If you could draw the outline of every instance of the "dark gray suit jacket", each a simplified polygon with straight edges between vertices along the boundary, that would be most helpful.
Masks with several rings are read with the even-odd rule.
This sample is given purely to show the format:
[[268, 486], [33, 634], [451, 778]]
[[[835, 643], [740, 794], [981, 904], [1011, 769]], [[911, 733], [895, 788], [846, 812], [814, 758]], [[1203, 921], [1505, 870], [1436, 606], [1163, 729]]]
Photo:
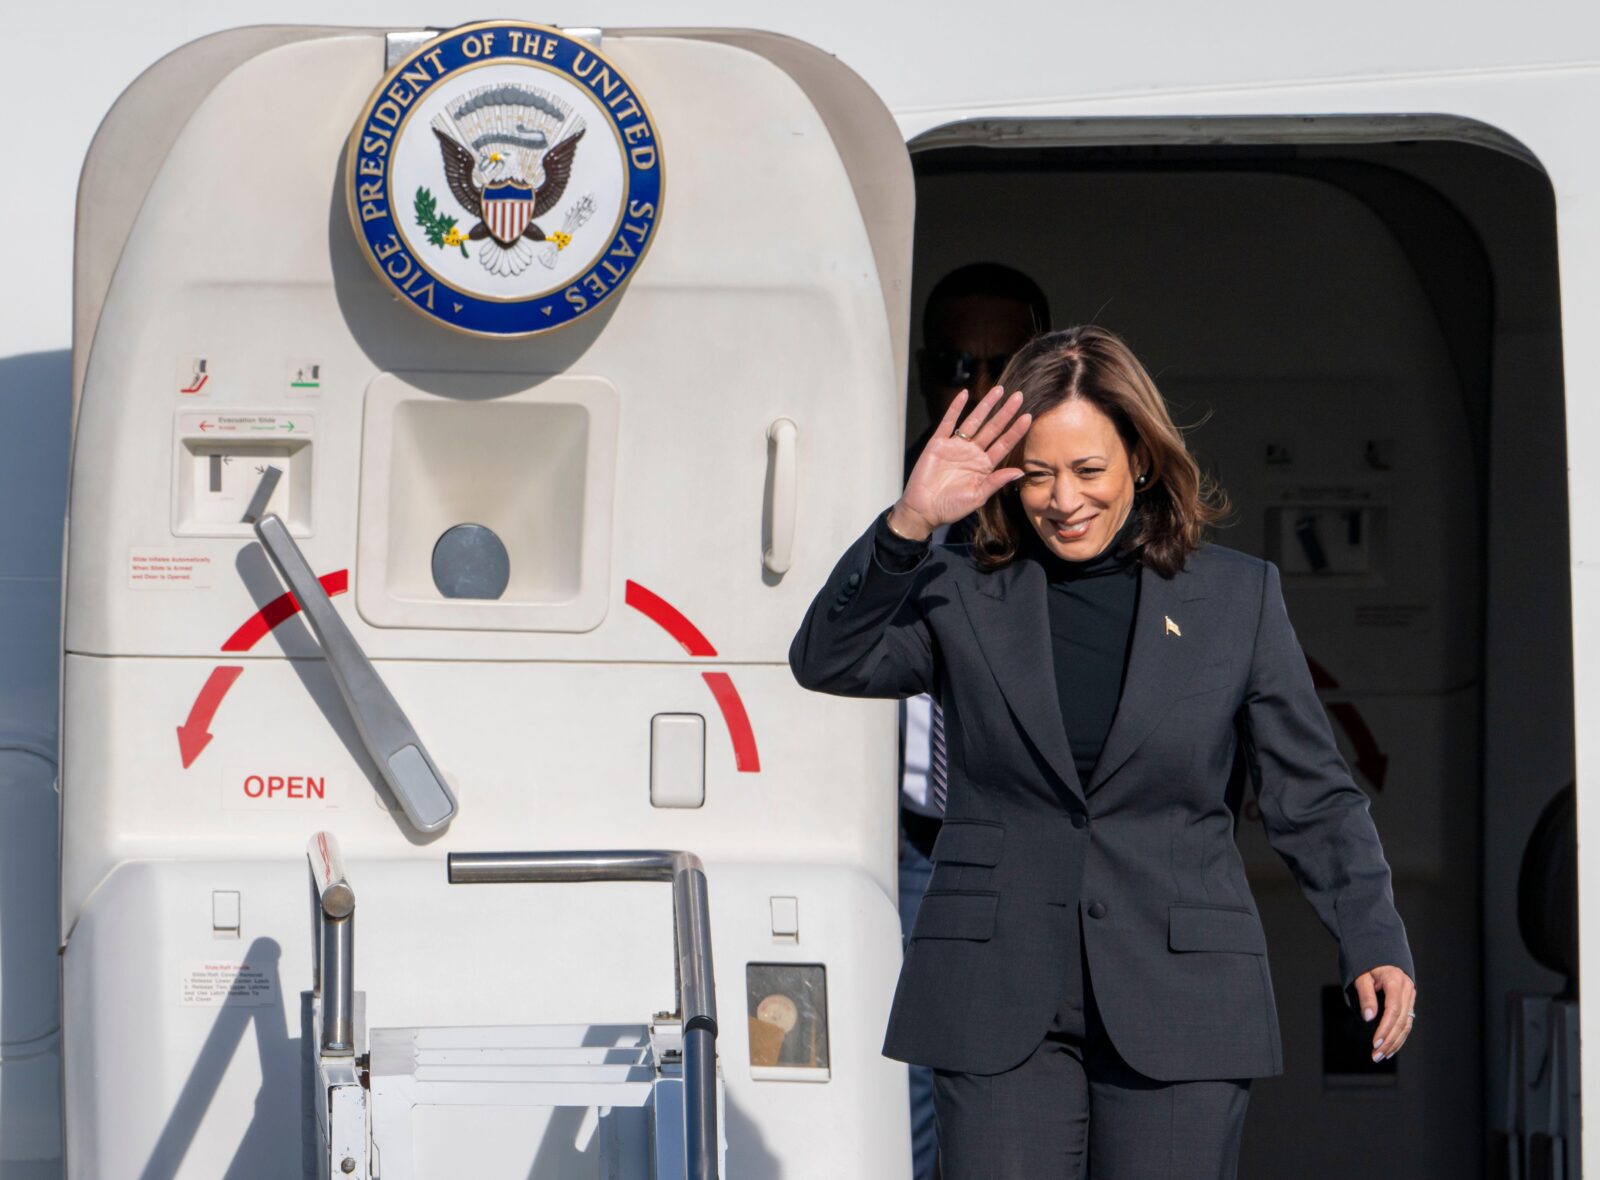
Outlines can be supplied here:
[[1079, 918], [1102, 1019], [1114, 1045], [1132, 1067], [1157, 1080], [1240, 1078], [1281, 1074], [1282, 1050], [1264, 934], [1234, 837], [1243, 777], [1256, 787], [1267, 836], [1336, 940], [1342, 984], [1378, 964], [1416, 974], [1368, 801], [1338, 750], [1286, 611], [1276, 565], [1224, 547], [1205, 544], [1171, 580], [1143, 567], [1131, 654], [1119, 706], [1091, 781], [1080, 784], [1064, 728], [1053, 671], [1043, 569], [1027, 559], [990, 573], [977, 566], [967, 546], [936, 546], [911, 573], [895, 574], [877, 564], [871, 527], [843, 555], [809, 609], [789, 651], [790, 667], [803, 687], [839, 695], [896, 698], [929, 691], [944, 708], [950, 770], [947, 814], [934, 854], [935, 867], [903, 963], [883, 1050], [890, 1057], [943, 1069], [990, 1075], [1020, 1064], [1038, 1044], [1054, 1016]]

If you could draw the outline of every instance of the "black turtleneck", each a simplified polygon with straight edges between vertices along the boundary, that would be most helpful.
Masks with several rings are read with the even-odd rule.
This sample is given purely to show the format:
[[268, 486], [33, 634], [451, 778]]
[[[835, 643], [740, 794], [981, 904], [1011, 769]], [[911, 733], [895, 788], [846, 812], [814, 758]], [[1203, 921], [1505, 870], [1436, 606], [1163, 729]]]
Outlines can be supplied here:
[[1085, 560], [1067, 561], [1050, 552], [1034, 533], [1029, 536], [1028, 558], [1043, 566], [1049, 583], [1047, 598], [1054, 670], [1064, 724], [1081, 784], [1087, 785], [1115, 715], [1129, 653], [1139, 588], [1139, 555], [1122, 548], [1138, 527], [1137, 513], [1131, 510], [1117, 533], [1102, 552]]
[[[1137, 513], [1131, 510], [1116, 534], [1099, 554], [1079, 561], [1059, 558], [1029, 529], [1019, 558], [1042, 566], [1048, 582], [1047, 604], [1053, 667], [1061, 713], [1081, 784], [1087, 785], [1116, 711], [1128, 658], [1139, 589], [1139, 553], [1123, 548], [1137, 528]], [[901, 538], [887, 528], [887, 512], [880, 516], [875, 533], [876, 560], [887, 570], [904, 573], [915, 567], [930, 545]]]

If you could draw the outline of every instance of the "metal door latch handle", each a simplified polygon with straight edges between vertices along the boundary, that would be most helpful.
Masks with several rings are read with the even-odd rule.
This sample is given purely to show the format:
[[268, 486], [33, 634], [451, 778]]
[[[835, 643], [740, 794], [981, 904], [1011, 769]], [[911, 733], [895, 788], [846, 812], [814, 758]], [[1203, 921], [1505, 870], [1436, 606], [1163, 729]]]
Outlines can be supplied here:
[[[324, 653], [329, 668], [370, 758], [413, 826], [422, 833], [442, 830], [455, 816], [458, 803], [405, 714], [336, 610], [279, 516], [269, 513], [254, 521], [254, 530], [270, 559], [299, 604]], [[277, 470], [270, 468], [263, 480], [274, 479]]]

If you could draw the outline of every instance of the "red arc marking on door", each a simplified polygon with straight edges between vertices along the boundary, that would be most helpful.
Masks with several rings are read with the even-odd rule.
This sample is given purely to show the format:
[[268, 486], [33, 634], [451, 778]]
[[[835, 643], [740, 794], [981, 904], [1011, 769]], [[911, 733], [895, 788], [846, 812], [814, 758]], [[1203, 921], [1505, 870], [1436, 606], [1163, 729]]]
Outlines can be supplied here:
[[[275, 627], [301, 610], [300, 604], [291, 592], [287, 592], [268, 603], [236, 630], [222, 645], [223, 652], [245, 652]], [[319, 578], [321, 584], [330, 597], [348, 592], [348, 569], [333, 571]]]
[[[1350, 740], [1356, 754], [1356, 767], [1377, 791], [1382, 791], [1385, 779], [1388, 757], [1381, 750], [1374, 735], [1354, 704], [1349, 702], [1338, 702], [1327, 706], [1328, 712], [1336, 718]], [[1319, 688], [1338, 688], [1338, 681], [1315, 660], [1307, 656], [1307, 663], [1312, 674], [1314, 685]]]
[[724, 717], [734, 748], [736, 770], [753, 774], [760, 771], [760, 759], [752, 728], [740, 696], [729, 675], [721, 672], [703, 672], [702, 676], [712, 693]]
[[[734, 748], [736, 770], [753, 774], [760, 771], [759, 752], [750, 721], [737, 689], [728, 673], [706, 672], [701, 674], [720, 709]], [[196, 700], [186, 724], [177, 730], [184, 769], [188, 768], [212, 739], [206, 729], [224, 695], [243, 672], [240, 666], [217, 666]], [[629, 580], [625, 588], [625, 602], [645, 614], [670, 634], [690, 655], [714, 658], [717, 649], [680, 611], [641, 585]], [[302, 609], [292, 593], [285, 593], [264, 606], [232, 634], [221, 649], [226, 652], [248, 651], [272, 629]], [[330, 597], [348, 591], [348, 570], [338, 570], [318, 579]]]
[[717, 653], [713, 645], [680, 611], [652, 592], [629, 579], [625, 584], [625, 602], [646, 615], [668, 632], [691, 656], [714, 657]]
[[[749, 718], [736, 687], [726, 672], [703, 672], [702, 676], [719, 707], [733, 745], [736, 769], [743, 773], [755, 773], [760, 771], [759, 752]], [[657, 595], [632, 580], [625, 581], [625, 603], [640, 611], [664, 629], [692, 656], [713, 657], [717, 654], [713, 645], [681, 612]]]
[[216, 666], [212, 670], [194, 703], [185, 724], [176, 729], [183, 768], [188, 769], [213, 738], [208, 728], [224, 697], [243, 672], [242, 666]]

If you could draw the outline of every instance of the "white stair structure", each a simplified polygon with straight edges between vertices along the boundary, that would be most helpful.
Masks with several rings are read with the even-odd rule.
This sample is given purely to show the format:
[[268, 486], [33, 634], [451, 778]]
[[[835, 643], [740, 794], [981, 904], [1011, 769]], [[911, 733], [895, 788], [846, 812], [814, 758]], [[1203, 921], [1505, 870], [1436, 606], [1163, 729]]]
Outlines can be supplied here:
[[644, 1024], [362, 1028], [363, 995], [353, 988], [355, 899], [333, 836], [318, 832], [309, 845], [319, 965], [311, 1010], [317, 1051], [315, 1084], [309, 1089], [319, 1132], [319, 1175], [367, 1180], [415, 1180], [436, 1175], [523, 1176], [558, 1171], [564, 1178], [710, 1180], [724, 1173], [723, 1091], [715, 1060], [715, 1012], [704, 874], [697, 859], [685, 853], [517, 854], [457, 854], [449, 863], [452, 883], [665, 879], [672, 881], [680, 982], [678, 1007]]

